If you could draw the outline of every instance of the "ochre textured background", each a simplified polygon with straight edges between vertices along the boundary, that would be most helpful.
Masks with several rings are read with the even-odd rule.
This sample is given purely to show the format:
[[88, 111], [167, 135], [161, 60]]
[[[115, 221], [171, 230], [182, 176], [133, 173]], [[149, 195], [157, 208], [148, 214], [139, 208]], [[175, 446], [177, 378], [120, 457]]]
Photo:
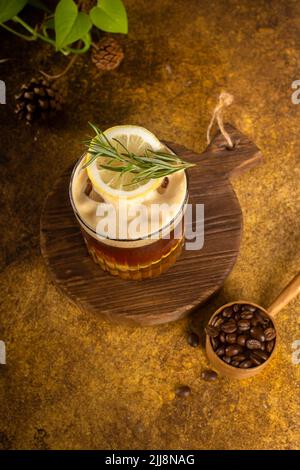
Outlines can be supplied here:
[[[299, 244], [300, 227], [299, 152], [300, 107], [291, 103], [291, 82], [300, 78], [300, 6], [298, 1], [198, 0], [157, 1], [125, 0], [129, 15], [130, 33], [120, 39], [126, 49], [126, 58], [118, 71], [98, 74], [86, 54], [59, 84], [66, 97], [65, 112], [52, 128], [37, 126], [27, 127], [17, 121], [13, 113], [14, 95], [22, 83], [29, 80], [40, 68], [53, 74], [62, 70], [67, 60], [40, 43], [26, 43], [0, 31], [0, 59], [10, 57], [11, 61], [0, 65], [0, 78], [7, 84], [7, 106], [0, 106], [1, 247], [1, 298], [0, 337], [7, 344], [7, 366], [0, 366], [0, 448], [66, 449], [152, 449], [229, 449], [240, 448], [263, 449], [300, 448], [299, 412], [300, 365], [292, 365], [292, 342], [300, 338], [299, 319], [300, 299], [293, 301], [278, 317], [281, 339], [277, 357], [265, 372], [253, 379], [237, 382], [224, 378], [208, 384], [200, 375], [208, 365], [203, 348], [193, 349], [185, 341], [190, 319], [154, 328], [136, 329], [110, 325], [77, 309], [55, 288], [47, 273], [39, 251], [39, 218], [44, 199], [59, 174], [81, 154], [83, 140], [88, 134], [88, 119], [103, 128], [122, 123], [134, 123], [147, 127], [160, 137], [178, 142], [199, 151], [205, 147], [205, 134], [211, 112], [221, 89], [234, 93], [235, 103], [227, 117], [260, 146], [265, 158], [265, 164], [233, 182], [244, 212], [244, 234], [238, 262], [220, 294], [198, 312], [193, 321], [200, 331], [214, 308], [231, 299], [248, 298], [266, 306], [297, 271], [300, 265]], [[193, 392], [188, 399], [174, 398], [174, 388], [179, 384], [188, 384]]]

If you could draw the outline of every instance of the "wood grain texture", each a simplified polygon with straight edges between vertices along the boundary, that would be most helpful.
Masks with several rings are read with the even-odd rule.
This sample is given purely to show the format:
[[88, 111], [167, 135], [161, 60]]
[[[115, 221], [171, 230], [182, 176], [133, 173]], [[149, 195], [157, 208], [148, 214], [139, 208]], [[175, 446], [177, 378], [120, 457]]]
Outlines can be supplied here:
[[62, 175], [47, 198], [41, 218], [41, 251], [52, 276], [56, 283], [79, 308], [100, 315], [113, 322], [123, 322], [139, 325], [151, 325], [169, 322], [184, 317], [219, 289], [230, 272], [238, 255], [242, 230], [242, 215], [240, 205], [229, 180], [231, 175], [237, 175], [261, 162], [263, 157], [255, 144], [233, 127], [227, 124], [226, 128], [235, 143], [234, 149], [228, 150], [223, 136], [218, 132], [209, 147], [200, 155], [176, 143], [164, 142], [181, 157], [198, 164], [189, 173], [190, 204], [204, 204], [205, 209], [204, 246], [200, 251], [184, 250], [176, 264], [159, 277], [140, 281], [127, 281], [116, 278], [102, 271], [100, 267], [94, 263], [88, 254], [69, 201], [68, 191], [71, 168]]

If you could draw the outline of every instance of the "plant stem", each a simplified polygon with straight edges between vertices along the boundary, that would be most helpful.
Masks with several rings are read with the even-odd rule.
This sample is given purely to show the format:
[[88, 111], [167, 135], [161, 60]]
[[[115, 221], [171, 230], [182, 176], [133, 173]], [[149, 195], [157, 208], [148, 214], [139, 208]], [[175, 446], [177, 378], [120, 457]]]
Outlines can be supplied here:
[[34, 39], [39, 38], [46, 42], [52, 44], [50, 45], [55, 45], [55, 42], [51, 39], [50, 38], [40, 34], [34, 29], [19, 17], [17, 16], [16, 15], [13, 19], [15, 22], [20, 24], [28, 31], [33, 35]]
[[76, 54], [82, 54], [86, 52], [89, 48], [90, 46], [87, 42], [86, 45], [80, 49], [77, 49], [69, 47], [66, 48], [68, 51], [69, 52]]
[[60, 78], [65, 75], [75, 62], [77, 60], [78, 56], [79, 55], [74, 55], [69, 62], [65, 68], [62, 72], [56, 75], [48, 75], [47, 73], [40, 70], [40, 73], [48, 79], [51, 80], [55, 80]]
[[27, 36], [23, 34], [18, 32], [6, 25], [2, 23], [0, 26], [2, 27], [11, 33], [12, 33], [21, 38], [28, 41], [36, 40], [36, 36]]
[[[33, 28], [18, 16], [16, 16], [11, 19], [16, 23], [19, 23], [23, 28], [30, 32], [32, 36], [27, 36], [13, 29], [5, 24], [0, 24], [3, 28], [19, 37], [28, 41], [32, 41], [38, 38], [50, 44], [55, 48], [55, 41], [46, 34], [40, 34], [37, 30]], [[69, 53], [78, 54], [84, 54], [89, 49], [90, 45], [90, 41], [84, 41], [85, 43], [83, 47], [79, 49], [79, 48], [66, 47], [60, 50], [63, 54], [68, 55]]]
[[[40, 73], [50, 80], [55, 80], [60, 78], [65, 75], [68, 71], [73, 65], [79, 56], [75, 54], [74, 54], [64, 70], [60, 73], [52, 76], [42, 71], [40, 71]], [[76, 50], [79, 49], [82, 43], [81, 39], [80, 41], [77, 42], [77, 48], [78, 49], [74, 49], [74, 52], [79, 52]]]

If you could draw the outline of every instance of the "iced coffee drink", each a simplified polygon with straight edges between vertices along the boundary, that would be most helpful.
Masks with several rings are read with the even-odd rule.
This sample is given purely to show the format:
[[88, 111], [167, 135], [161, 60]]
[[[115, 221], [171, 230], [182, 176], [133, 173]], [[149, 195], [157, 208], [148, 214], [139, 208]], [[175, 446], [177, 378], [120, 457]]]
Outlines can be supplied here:
[[104, 270], [118, 277], [137, 280], [157, 276], [173, 265], [180, 254], [184, 239], [184, 213], [188, 198], [188, 190], [186, 170], [191, 165], [176, 156], [151, 133], [145, 129], [137, 126], [116, 126], [102, 133], [94, 127], [96, 134], [88, 144], [87, 152], [79, 159], [72, 173], [70, 185], [70, 200], [89, 252], [94, 261]]

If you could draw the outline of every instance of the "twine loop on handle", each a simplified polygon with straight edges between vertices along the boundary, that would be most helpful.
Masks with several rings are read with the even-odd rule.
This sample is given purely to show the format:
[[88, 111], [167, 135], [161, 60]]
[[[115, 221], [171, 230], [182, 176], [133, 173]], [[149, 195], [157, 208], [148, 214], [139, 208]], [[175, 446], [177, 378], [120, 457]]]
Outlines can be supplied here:
[[218, 103], [214, 109], [211, 120], [208, 127], [207, 132], [207, 140], [208, 146], [211, 142], [211, 137], [210, 135], [212, 127], [216, 120], [222, 134], [226, 140], [230, 148], [233, 148], [234, 145], [229, 135], [226, 131], [224, 127], [223, 120], [223, 112], [225, 108], [230, 106], [234, 100], [233, 95], [226, 92], [220, 92]]

